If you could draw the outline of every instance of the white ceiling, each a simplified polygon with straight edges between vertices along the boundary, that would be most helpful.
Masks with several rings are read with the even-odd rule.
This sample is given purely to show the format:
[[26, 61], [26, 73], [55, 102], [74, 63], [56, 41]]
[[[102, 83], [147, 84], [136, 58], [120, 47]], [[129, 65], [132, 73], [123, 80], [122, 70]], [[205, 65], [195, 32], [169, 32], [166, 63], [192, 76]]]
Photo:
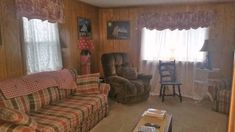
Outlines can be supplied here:
[[211, 2], [226, 2], [231, 1], [235, 2], [235, 0], [79, 0], [89, 4], [100, 7], [117, 7], [132, 6], [149, 5], [166, 4], [179, 4], [190, 3], [194, 3]]

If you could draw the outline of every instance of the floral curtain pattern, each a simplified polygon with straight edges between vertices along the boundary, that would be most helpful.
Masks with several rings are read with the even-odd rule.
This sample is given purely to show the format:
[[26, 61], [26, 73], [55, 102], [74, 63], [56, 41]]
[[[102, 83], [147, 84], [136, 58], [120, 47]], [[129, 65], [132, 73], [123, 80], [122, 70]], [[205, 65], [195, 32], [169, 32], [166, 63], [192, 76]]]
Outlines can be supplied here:
[[153, 13], [145, 13], [138, 17], [137, 24], [137, 29], [141, 30], [142, 28], [146, 27], [146, 28], [151, 30], [155, 29], [160, 30], [168, 29], [173, 30], [178, 29], [180, 30], [185, 29], [189, 29], [191, 28], [196, 29], [200, 27], [208, 27], [213, 24], [215, 19], [216, 13], [213, 11], [193, 11], [195, 12], [189, 11], [191, 12], [187, 12], [167, 13], [157, 13], [159, 12]]
[[64, 18], [63, 11], [64, 6], [63, 4], [63, 0], [16, 0], [17, 18], [26, 17], [29, 19], [36, 19], [47, 20], [50, 22], [57, 22], [62, 23]]

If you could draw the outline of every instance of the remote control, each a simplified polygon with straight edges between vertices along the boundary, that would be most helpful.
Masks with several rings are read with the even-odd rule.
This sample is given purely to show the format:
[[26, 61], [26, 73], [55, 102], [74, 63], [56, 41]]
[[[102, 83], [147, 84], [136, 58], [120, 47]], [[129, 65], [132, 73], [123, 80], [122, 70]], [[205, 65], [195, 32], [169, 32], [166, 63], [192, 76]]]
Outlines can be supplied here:
[[146, 123], [145, 126], [156, 127], [154, 128], [159, 129], [161, 127], [157, 124], [151, 123]]

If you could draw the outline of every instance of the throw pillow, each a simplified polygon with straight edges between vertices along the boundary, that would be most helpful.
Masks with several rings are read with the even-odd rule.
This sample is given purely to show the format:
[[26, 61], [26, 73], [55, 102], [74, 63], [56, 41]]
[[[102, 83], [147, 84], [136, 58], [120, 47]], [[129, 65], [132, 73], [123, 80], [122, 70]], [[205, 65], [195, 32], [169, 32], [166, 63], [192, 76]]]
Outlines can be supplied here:
[[137, 79], [137, 75], [136, 68], [131, 67], [127, 66], [122, 66], [124, 67], [119, 68], [119, 70], [117, 70], [117, 74], [120, 76], [125, 78], [128, 79], [132, 80]]
[[78, 75], [77, 78], [77, 87], [76, 92], [81, 93], [88, 93], [90, 94], [97, 93], [101, 92], [99, 90], [99, 80], [100, 74], [98, 73], [93, 73], [95, 74]]
[[28, 126], [34, 129], [36, 129], [37, 125], [37, 122], [30, 117], [25, 113], [22, 112], [15, 109], [13, 109], [5, 107], [0, 107], [0, 121], [8, 122], [11, 123], [15, 124]]

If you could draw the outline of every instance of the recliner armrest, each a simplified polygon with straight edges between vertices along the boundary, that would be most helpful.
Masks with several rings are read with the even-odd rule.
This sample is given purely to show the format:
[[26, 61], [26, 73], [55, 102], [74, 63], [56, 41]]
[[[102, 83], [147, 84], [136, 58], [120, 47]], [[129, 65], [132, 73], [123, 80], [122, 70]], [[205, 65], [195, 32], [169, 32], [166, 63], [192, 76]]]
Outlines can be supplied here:
[[131, 84], [128, 79], [125, 78], [120, 76], [111, 76], [107, 78], [107, 82], [110, 83], [114, 82], [115, 83], [129, 84]]
[[152, 79], [152, 75], [140, 74], [139, 73], [137, 78], [140, 79], [148, 80]]
[[111, 90], [111, 94], [121, 94], [119, 95], [124, 96], [129, 93], [135, 93], [135, 89], [132, 89], [136, 86], [133, 84], [127, 79], [120, 76], [111, 76], [109, 77], [108, 77], [106, 81], [110, 84], [112, 88]]

